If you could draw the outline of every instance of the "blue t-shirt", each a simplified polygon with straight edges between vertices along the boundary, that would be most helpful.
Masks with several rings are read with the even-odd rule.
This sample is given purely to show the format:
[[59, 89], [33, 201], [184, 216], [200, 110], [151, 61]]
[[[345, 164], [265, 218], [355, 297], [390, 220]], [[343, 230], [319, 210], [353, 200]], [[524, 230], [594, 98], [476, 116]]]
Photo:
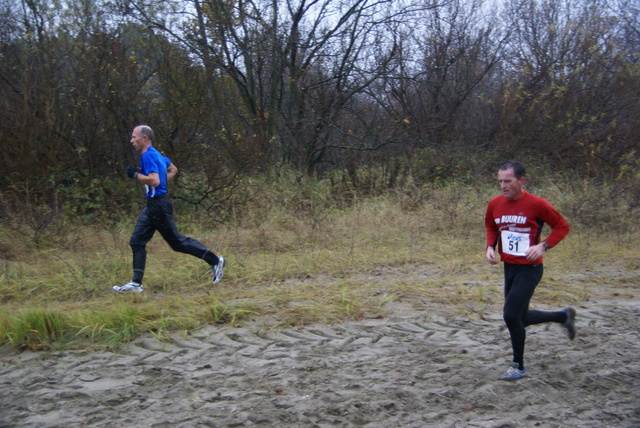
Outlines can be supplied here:
[[167, 194], [167, 169], [171, 163], [170, 159], [164, 156], [151, 145], [144, 154], [142, 154], [140, 162], [140, 172], [144, 175], [148, 175], [155, 172], [159, 175], [160, 183], [157, 187], [145, 185], [145, 197], [148, 198], [156, 197]]

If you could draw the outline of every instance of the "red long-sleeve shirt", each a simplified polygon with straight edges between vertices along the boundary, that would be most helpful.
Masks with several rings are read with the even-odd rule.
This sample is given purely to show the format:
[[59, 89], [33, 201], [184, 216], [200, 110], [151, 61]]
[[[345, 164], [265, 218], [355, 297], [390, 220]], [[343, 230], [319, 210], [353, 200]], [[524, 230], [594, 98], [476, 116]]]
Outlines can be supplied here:
[[485, 223], [487, 234], [487, 246], [495, 246], [499, 243], [499, 250], [502, 261], [515, 264], [542, 264], [542, 257], [532, 262], [528, 261], [524, 255], [527, 248], [539, 244], [543, 225], [548, 224], [552, 230], [545, 240], [549, 248], [555, 247], [570, 231], [569, 225], [550, 203], [544, 199], [524, 191], [521, 197], [515, 200], [508, 199], [502, 195], [495, 197], [489, 202], [485, 218]]

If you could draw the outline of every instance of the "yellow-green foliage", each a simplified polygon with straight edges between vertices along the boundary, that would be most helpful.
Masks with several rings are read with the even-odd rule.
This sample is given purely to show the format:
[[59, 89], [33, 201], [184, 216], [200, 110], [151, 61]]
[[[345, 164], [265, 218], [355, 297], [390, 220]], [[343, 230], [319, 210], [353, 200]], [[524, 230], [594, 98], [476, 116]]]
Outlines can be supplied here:
[[68, 319], [66, 315], [59, 312], [44, 310], [26, 310], [14, 316], [13, 319], [6, 317], [2, 320], [4, 325], [2, 331], [6, 342], [17, 348], [28, 347], [35, 349], [39, 349], [49, 346], [54, 342], [62, 340], [68, 332]]

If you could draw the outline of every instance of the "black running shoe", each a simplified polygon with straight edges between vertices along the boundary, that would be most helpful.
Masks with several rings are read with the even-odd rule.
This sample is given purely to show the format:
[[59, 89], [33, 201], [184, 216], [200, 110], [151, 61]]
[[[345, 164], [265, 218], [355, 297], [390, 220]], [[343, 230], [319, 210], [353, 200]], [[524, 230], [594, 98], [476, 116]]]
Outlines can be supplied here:
[[574, 308], [570, 307], [563, 310], [567, 316], [567, 318], [563, 325], [567, 330], [567, 334], [570, 340], [574, 340], [576, 333], [575, 322], [576, 312]]

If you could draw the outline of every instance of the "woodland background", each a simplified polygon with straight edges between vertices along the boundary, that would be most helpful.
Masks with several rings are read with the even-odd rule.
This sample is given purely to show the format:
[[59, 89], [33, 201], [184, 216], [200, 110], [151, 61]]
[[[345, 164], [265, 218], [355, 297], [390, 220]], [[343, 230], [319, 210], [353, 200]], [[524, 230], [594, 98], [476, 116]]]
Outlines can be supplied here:
[[7, 223], [18, 213], [27, 213], [35, 229], [44, 228], [62, 213], [81, 219], [117, 221], [141, 192], [126, 179], [125, 165], [137, 161], [129, 143], [132, 126], [145, 122], [156, 130], [156, 146], [182, 170], [172, 191], [175, 198], [201, 208], [218, 221], [228, 220], [235, 189], [251, 176], [277, 175], [284, 167], [303, 177], [328, 178], [338, 195], [374, 195], [410, 181], [419, 184], [493, 177], [498, 164], [506, 158], [518, 158], [526, 164], [558, 174], [613, 185], [612, 197], [623, 197], [632, 209], [640, 203], [638, 150], [640, 146], [640, 6], [633, 0], [490, 0], [190, 0], [0, 0], [0, 212]]

